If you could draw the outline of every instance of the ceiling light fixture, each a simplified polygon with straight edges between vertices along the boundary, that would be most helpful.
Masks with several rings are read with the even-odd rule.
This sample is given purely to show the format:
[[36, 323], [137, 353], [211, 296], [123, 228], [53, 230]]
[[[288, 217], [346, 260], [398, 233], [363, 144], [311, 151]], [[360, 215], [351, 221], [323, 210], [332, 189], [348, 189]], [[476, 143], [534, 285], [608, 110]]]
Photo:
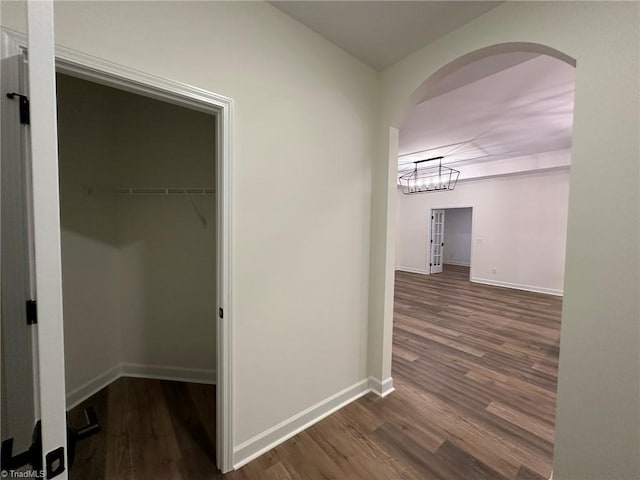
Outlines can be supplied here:
[[[400, 176], [399, 181], [404, 194], [410, 194], [437, 191], [445, 191], [454, 189], [460, 174], [460, 171], [442, 165], [442, 160], [444, 157], [440, 156], [413, 162], [415, 169]], [[423, 165], [426, 162], [435, 161], [437, 160], [439, 164]]]

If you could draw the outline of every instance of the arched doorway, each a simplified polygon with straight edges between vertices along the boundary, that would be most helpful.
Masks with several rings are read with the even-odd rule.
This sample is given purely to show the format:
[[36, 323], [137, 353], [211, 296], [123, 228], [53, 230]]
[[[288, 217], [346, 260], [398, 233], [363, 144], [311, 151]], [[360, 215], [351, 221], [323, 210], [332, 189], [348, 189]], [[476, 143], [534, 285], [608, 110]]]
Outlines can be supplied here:
[[[467, 456], [508, 479], [529, 474], [549, 478], [553, 455], [553, 430], [561, 300], [537, 293], [478, 286], [460, 278], [456, 270], [441, 282], [417, 273], [424, 264], [423, 258], [406, 273], [396, 272], [396, 308], [394, 320], [393, 376], [398, 395], [404, 398], [406, 389], [426, 419], [422, 428], [443, 439], [442, 456], [455, 451], [462, 457]], [[526, 197], [537, 198], [528, 227], [541, 220], [551, 226], [551, 217], [561, 211], [556, 227], [563, 238], [557, 249], [563, 252], [554, 262], [563, 276], [573, 103], [574, 62], [537, 46], [517, 44], [491, 48], [469, 54], [440, 69], [417, 89], [411, 99], [419, 106], [403, 111], [407, 120], [394, 137], [398, 142], [400, 162], [441, 155], [468, 178], [453, 192], [430, 192], [412, 196], [398, 195], [399, 207], [393, 211], [414, 223], [407, 228], [397, 221], [396, 253], [428, 243], [428, 212], [437, 207], [447, 211], [473, 205], [480, 215], [475, 215], [473, 244], [476, 254], [474, 282], [533, 290], [536, 280], [523, 283], [493, 281], [484, 261], [494, 262], [518, 240], [510, 239], [501, 246], [489, 227], [493, 216], [508, 217], [510, 209], [518, 209], [520, 220], [528, 216], [516, 203]], [[510, 257], [520, 270], [538, 269], [525, 263], [538, 255], [528, 245], [524, 261]], [[501, 302], [524, 307], [516, 316], [529, 319], [518, 326], [512, 311], [501, 310]], [[545, 82], [538, 69], [546, 69], [558, 80]], [[420, 139], [417, 130], [421, 126], [432, 132], [430, 138]], [[521, 135], [538, 122], [540, 129], [530, 134], [534, 141]], [[489, 110], [503, 99], [509, 99], [498, 114]], [[496, 195], [505, 201], [504, 210], [495, 210]], [[465, 115], [464, 122], [453, 121], [447, 107], [457, 115]], [[556, 116], [549, 114], [568, 103], [569, 109]], [[411, 246], [406, 239], [411, 236], [425, 236]], [[499, 126], [489, 118], [494, 113], [503, 117]], [[481, 166], [485, 171], [472, 174], [470, 166]], [[533, 262], [553, 263], [548, 255]], [[451, 129], [466, 131], [457, 140]], [[545, 307], [536, 314], [537, 302], [545, 302]], [[481, 101], [472, 102], [473, 95], [485, 95]], [[552, 199], [537, 196], [540, 188]], [[561, 154], [545, 155], [561, 147]], [[531, 160], [536, 164], [533, 168], [524, 165]], [[437, 449], [432, 462], [439, 463]], [[437, 121], [430, 121], [429, 114], [435, 114]], [[559, 189], [545, 187], [548, 181]], [[498, 272], [509, 267], [498, 264]], [[569, 117], [568, 131], [563, 120]], [[551, 128], [545, 133], [542, 124]], [[488, 247], [499, 247], [491, 253]], [[538, 333], [532, 326], [538, 322]]]
[[[397, 142], [393, 138], [415, 91], [442, 67], [471, 52], [492, 45], [524, 41], [549, 46], [568, 55], [576, 61], [576, 107], [572, 152], [574, 163], [571, 178], [564, 301], [554, 454], [554, 477], [561, 478], [636, 478], [640, 469], [638, 457], [639, 428], [638, 311], [637, 292], [639, 265], [637, 246], [638, 219], [638, 44], [629, 40], [638, 36], [638, 5], [599, 2], [578, 6], [560, 2], [529, 4], [515, 2], [500, 5], [482, 18], [424, 48], [383, 73], [379, 130], [379, 153], [375, 160], [372, 202], [372, 232], [370, 280], [369, 375], [391, 382], [392, 321], [395, 229], [394, 222], [395, 163]], [[603, 218], [608, 218], [607, 235], [597, 235]], [[603, 165], [615, 165], [615, 169], [603, 175]]]

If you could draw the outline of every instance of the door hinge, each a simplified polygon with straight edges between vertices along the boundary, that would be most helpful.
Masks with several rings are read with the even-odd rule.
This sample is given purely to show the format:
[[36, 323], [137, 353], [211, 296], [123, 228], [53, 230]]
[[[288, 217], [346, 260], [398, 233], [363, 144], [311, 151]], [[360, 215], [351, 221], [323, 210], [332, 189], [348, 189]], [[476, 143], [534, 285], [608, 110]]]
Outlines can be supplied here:
[[7, 97], [11, 99], [18, 97], [19, 99], [19, 107], [20, 123], [26, 125], [30, 125], [30, 111], [29, 100], [27, 96], [13, 92], [7, 93]]
[[27, 324], [30, 325], [37, 324], [38, 315], [37, 314], [37, 300], [26, 300], [26, 316]]
[[221, 319], [225, 318], [223, 316], [223, 308], [220, 307], [219, 310], [219, 318]]
[[444, 243], [441, 243], [442, 248], [444, 245]]

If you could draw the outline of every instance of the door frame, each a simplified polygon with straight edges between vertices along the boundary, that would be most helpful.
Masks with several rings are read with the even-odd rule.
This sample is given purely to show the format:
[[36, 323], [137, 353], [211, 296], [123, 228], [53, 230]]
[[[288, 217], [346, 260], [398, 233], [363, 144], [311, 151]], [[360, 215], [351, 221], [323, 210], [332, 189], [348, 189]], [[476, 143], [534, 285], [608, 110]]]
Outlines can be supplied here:
[[[232, 254], [233, 240], [232, 231], [233, 209], [232, 199], [233, 173], [233, 121], [234, 103], [233, 99], [196, 87], [143, 72], [63, 47], [55, 46], [55, 71], [79, 78], [170, 103], [212, 114], [216, 117], [216, 192], [217, 214], [217, 305], [219, 313], [216, 317], [217, 347], [216, 424], [216, 452], [217, 466], [223, 474], [233, 470], [233, 371], [232, 358], [234, 305], [232, 291], [233, 258]], [[1, 32], [4, 53], [19, 54], [28, 50], [28, 35], [3, 28]], [[47, 229], [48, 225], [41, 225], [41, 230]]]
[[[471, 224], [471, 238], [470, 261], [470, 279], [473, 278], [473, 274], [474, 262], [473, 262], [476, 244], [475, 237], [475, 205], [471, 204], [461, 204], [457, 205], [433, 206], [429, 208], [427, 219], [427, 240], [428, 238], [427, 246], [428, 252], [426, 262], [426, 269], [427, 274], [431, 274], [431, 270], [429, 265], [431, 261], [431, 256], [432, 254], [430, 245], [431, 235], [431, 218], [433, 214], [433, 210], [443, 210], [454, 209], [471, 208], [471, 213], [472, 217]], [[444, 264], [444, 255], [443, 257], [443, 266]], [[445, 221], [445, 229], [446, 227], [446, 219]], [[444, 238], [444, 230], [443, 232], [443, 240]], [[445, 220], [446, 218], [446, 211], [445, 213]]]

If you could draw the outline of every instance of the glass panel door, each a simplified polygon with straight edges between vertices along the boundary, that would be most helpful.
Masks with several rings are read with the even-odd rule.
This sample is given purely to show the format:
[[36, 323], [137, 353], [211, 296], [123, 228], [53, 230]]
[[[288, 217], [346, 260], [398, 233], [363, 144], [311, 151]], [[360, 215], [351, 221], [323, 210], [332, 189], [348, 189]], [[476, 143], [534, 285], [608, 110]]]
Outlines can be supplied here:
[[445, 215], [444, 210], [432, 210], [431, 225], [431, 236], [430, 243], [431, 247], [430, 252], [430, 273], [441, 273], [443, 269], [443, 250], [444, 242], [443, 244], [444, 232], [444, 217]]

